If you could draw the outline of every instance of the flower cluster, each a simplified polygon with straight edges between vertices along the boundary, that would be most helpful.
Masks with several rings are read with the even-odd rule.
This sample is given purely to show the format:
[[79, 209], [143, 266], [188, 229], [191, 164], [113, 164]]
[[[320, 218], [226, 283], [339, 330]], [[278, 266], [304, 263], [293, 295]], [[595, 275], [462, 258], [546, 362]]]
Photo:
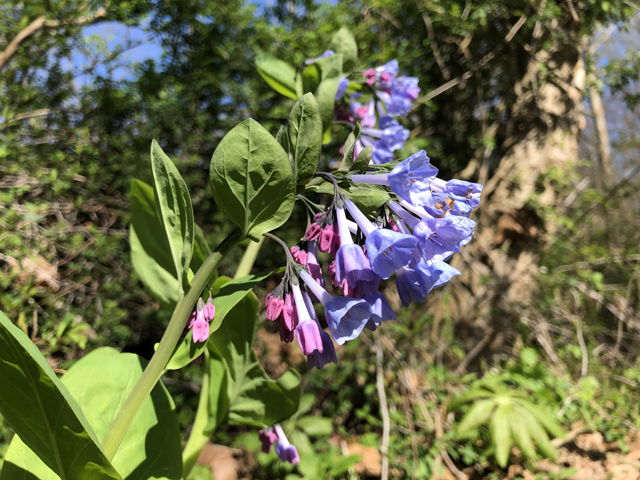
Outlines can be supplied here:
[[[356, 157], [365, 146], [371, 146], [373, 150], [373, 163], [380, 164], [387, 163], [393, 160], [393, 152], [402, 149], [409, 135], [409, 131], [401, 126], [393, 117], [405, 117], [410, 111], [413, 103], [419, 96], [418, 78], [412, 77], [398, 76], [399, 69], [397, 60], [393, 60], [385, 65], [365, 71], [363, 75], [369, 94], [365, 96], [361, 93], [354, 93], [350, 95], [346, 107], [337, 103], [336, 114], [339, 120], [354, 123], [358, 121], [362, 127], [361, 136], [356, 143], [355, 153]], [[348, 80], [342, 79], [339, 86], [336, 100], [342, 99], [347, 91], [349, 84]]]
[[188, 327], [192, 332], [194, 342], [206, 342], [209, 337], [209, 323], [215, 318], [215, 306], [210, 292], [206, 305], [200, 297], [196, 305], [196, 309], [191, 314], [189, 320]]
[[259, 431], [259, 437], [262, 444], [262, 453], [269, 453], [275, 442], [275, 450], [278, 456], [282, 461], [290, 463], [294, 465], [298, 463], [300, 459], [296, 447], [289, 442], [283, 430], [279, 424], [277, 424], [273, 427], [269, 427]]
[[[375, 184], [388, 188], [392, 198], [380, 210], [374, 222], [361, 211], [351, 199], [341, 193], [333, 176], [328, 175], [334, 182], [334, 200], [326, 210], [315, 215], [302, 242], [288, 250], [288, 264], [282, 283], [267, 295], [265, 303], [267, 318], [279, 324], [281, 339], [286, 342], [296, 340], [308, 360], [309, 368], [320, 368], [329, 363], [337, 363], [335, 347], [355, 338], [365, 329], [375, 330], [385, 321], [395, 319], [395, 314], [384, 295], [379, 290], [380, 282], [394, 276], [399, 296], [404, 307], [413, 302], [422, 302], [433, 288], [443, 285], [460, 272], [445, 262], [471, 239], [476, 223], [468, 217], [479, 204], [482, 185], [458, 180], [444, 181], [436, 177], [438, 172], [423, 150], [400, 163], [388, 173], [349, 174], [340, 180], [363, 184]], [[329, 254], [332, 259], [327, 269], [329, 280], [342, 295], [334, 296], [327, 291], [324, 275], [318, 259], [319, 251]], [[322, 303], [329, 333], [324, 331], [314, 308], [314, 303]]]

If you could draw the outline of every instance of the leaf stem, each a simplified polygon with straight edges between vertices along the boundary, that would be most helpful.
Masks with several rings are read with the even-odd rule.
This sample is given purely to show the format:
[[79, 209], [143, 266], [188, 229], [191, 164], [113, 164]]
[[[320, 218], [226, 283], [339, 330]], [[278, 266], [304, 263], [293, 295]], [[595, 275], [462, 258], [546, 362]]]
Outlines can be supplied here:
[[241, 232], [235, 228], [207, 258], [193, 278], [190, 289], [186, 295], [178, 301], [166, 330], [156, 351], [144, 372], [112, 423], [102, 442], [102, 446], [106, 456], [111, 461], [133, 421], [147, 398], [161, 377], [186, 325], [187, 321], [211, 274], [219, 265], [222, 260], [241, 240]]
[[264, 236], [260, 238], [259, 242], [250, 241], [236, 270], [234, 278], [239, 278], [250, 274], [256, 260], [258, 254], [264, 242]]

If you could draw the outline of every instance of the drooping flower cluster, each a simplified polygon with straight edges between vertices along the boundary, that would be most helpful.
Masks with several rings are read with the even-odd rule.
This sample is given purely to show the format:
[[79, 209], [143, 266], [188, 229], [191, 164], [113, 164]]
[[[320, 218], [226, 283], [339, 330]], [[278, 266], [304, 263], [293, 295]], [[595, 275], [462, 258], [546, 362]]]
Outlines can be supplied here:
[[196, 305], [196, 309], [191, 314], [189, 320], [188, 327], [192, 332], [194, 342], [206, 342], [209, 337], [209, 325], [215, 316], [215, 306], [213, 302], [212, 296], [210, 292], [206, 305], [200, 297]]
[[275, 444], [275, 450], [278, 456], [282, 461], [290, 463], [293, 465], [297, 464], [300, 460], [296, 447], [289, 442], [284, 432], [279, 424], [274, 425], [276, 426], [266, 428], [259, 431], [259, 437], [262, 444], [261, 448], [263, 453], [269, 453], [273, 445]]
[[[394, 159], [394, 151], [402, 149], [409, 135], [409, 131], [401, 126], [393, 117], [403, 117], [409, 114], [412, 107], [412, 102], [417, 99], [420, 91], [417, 78], [413, 77], [398, 76], [399, 69], [397, 60], [393, 60], [385, 65], [365, 71], [363, 75], [365, 80], [364, 89], [367, 93], [353, 93], [341, 104], [336, 104], [336, 115], [339, 120], [354, 123], [358, 121], [361, 126], [361, 137], [356, 141], [355, 156], [359, 154], [365, 146], [371, 146], [373, 150], [372, 162], [378, 164], [388, 163]], [[345, 95], [349, 86], [348, 80], [342, 79], [335, 100], [341, 100]]]
[[[411, 302], [422, 302], [433, 288], [443, 285], [460, 272], [445, 262], [470, 241], [476, 224], [468, 215], [479, 205], [482, 185], [458, 180], [444, 181], [437, 178], [437, 171], [423, 150], [400, 163], [388, 173], [372, 173], [343, 176], [340, 181], [380, 185], [389, 189], [391, 199], [379, 211], [373, 222], [348, 196], [341, 193], [334, 177], [334, 200], [326, 210], [315, 215], [302, 242], [288, 250], [289, 261], [282, 283], [268, 295], [265, 302], [268, 319], [279, 323], [281, 339], [290, 343], [295, 338], [308, 360], [309, 368], [320, 368], [329, 363], [338, 363], [334, 343], [340, 345], [357, 337], [366, 328], [375, 331], [384, 321], [396, 319], [395, 314], [384, 295], [379, 290], [381, 281], [395, 277], [399, 297], [405, 307]], [[332, 285], [343, 295], [333, 296], [327, 290], [317, 251], [328, 253], [332, 260], [328, 266], [327, 272]], [[314, 307], [313, 302], [322, 304], [329, 333], [323, 330]]]

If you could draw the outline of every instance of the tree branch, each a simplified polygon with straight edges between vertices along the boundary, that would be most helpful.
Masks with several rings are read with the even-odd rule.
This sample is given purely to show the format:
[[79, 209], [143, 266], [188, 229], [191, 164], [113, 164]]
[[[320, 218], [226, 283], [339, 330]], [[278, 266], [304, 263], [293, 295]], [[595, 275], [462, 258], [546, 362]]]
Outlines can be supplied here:
[[106, 10], [103, 6], [94, 13], [95, 14], [80, 17], [76, 19], [62, 20], [47, 20], [45, 16], [41, 16], [33, 21], [18, 34], [0, 54], [0, 70], [2, 70], [17, 50], [22, 42], [42, 28], [54, 28], [65, 25], [81, 25], [86, 24], [106, 15]]

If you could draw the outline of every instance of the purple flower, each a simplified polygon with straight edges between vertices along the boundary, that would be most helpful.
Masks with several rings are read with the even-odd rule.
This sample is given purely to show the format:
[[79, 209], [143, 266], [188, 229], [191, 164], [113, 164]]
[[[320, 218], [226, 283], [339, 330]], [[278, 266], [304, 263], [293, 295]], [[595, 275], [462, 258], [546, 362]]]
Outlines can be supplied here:
[[461, 246], [469, 242], [473, 232], [472, 228], [476, 223], [465, 217], [445, 217], [443, 218], [426, 218], [420, 221], [413, 229], [413, 233], [419, 240], [418, 247], [425, 260], [429, 263], [448, 259], [452, 255], [459, 252]]
[[365, 300], [346, 297], [333, 297], [323, 288], [305, 271], [300, 271], [300, 277], [305, 283], [310, 291], [318, 298], [325, 308], [325, 315], [329, 328], [334, 339], [337, 344], [342, 345], [347, 341], [356, 338], [361, 332], [371, 315], [371, 310], [368, 303]]
[[418, 273], [423, 290], [426, 295], [434, 288], [444, 285], [454, 276], [460, 275], [459, 271], [445, 262], [441, 261], [435, 262], [429, 265], [422, 259], [416, 266], [415, 268]]
[[469, 216], [470, 212], [479, 206], [481, 193], [483, 187], [479, 184], [458, 180], [452, 180], [445, 182], [437, 178], [431, 185], [432, 197], [431, 201], [424, 207], [428, 212], [434, 216], [440, 217], [449, 214], [457, 216]]
[[318, 261], [318, 250], [316, 242], [311, 241], [307, 243], [307, 267], [311, 276], [319, 283], [323, 286], [325, 285], [321, 267]]
[[263, 453], [270, 453], [273, 443], [278, 439], [276, 434], [271, 427], [267, 427], [269, 428], [259, 430], [259, 438], [262, 444], [261, 449]]
[[316, 350], [323, 352], [323, 345], [320, 333], [321, 329], [316, 319], [312, 318], [308, 310], [301, 292], [299, 285], [293, 284], [292, 288], [295, 299], [296, 308], [299, 322], [295, 330], [295, 335], [301, 350], [305, 356], [311, 354]]
[[360, 119], [360, 123], [362, 127], [374, 127], [377, 119], [375, 113], [375, 103], [372, 99], [367, 105], [362, 105], [359, 103], [354, 101], [353, 103], [354, 111], [355, 115]]
[[376, 82], [381, 89], [387, 89], [391, 88], [393, 79], [397, 76], [399, 69], [398, 63], [395, 59], [385, 64], [374, 69], [370, 69], [365, 72], [363, 76], [367, 79], [367, 83], [371, 86]]
[[345, 213], [343, 207], [337, 207], [336, 209], [338, 228], [341, 244], [341, 246], [336, 255], [336, 280], [339, 285], [346, 279], [349, 287], [354, 288], [361, 282], [369, 282], [375, 279], [375, 275], [368, 259], [360, 246], [353, 243], [347, 222]]
[[296, 447], [289, 442], [280, 425], [278, 423], [273, 427], [277, 435], [277, 439], [275, 441], [275, 449], [278, 456], [281, 460], [292, 464], [293, 465], [297, 464], [300, 460]]
[[337, 92], [335, 98], [336, 101], [341, 99], [343, 97], [347, 90], [349, 86], [349, 80], [346, 78], [340, 78], [340, 79]]
[[284, 304], [282, 313], [284, 326], [290, 331], [294, 331], [298, 323], [298, 318], [295, 306], [294, 305], [294, 298], [291, 292], [285, 294]]
[[431, 193], [430, 184], [436, 176], [438, 172], [437, 168], [430, 164], [429, 158], [423, 149], [397, 165], [388, 175], [389, 186], [398, 196], [413, 205], [421, 205], [428, 202], [431, 197]]
[[393, 151], [402, 149], [409, 135], [409, 130], [405, 129], [395, 120], [388, 116], [383, 116], [379, 122], [379, 128], [362, 128], [362, 135], [358, 141], [365, 146], [370, 146], [374, 149], [372, 158], [374, 163], [379, 164], [388, 163], [394, 159]]
[[315, 368], [320, 369], [332, 362], [336, 364], [338, 363], [334, 345], [329, 334], [322, 330], [320, 332], [322, 340], [323, 350], [321, 351], [317, 350], [307, 356], [308, 364], [309, 369]]
[[346, 199], [345, 204], [350, 213], [364, 234], [367, 238], [365, 243], [367, 251], [366, 255], [370, 262], [372, 270], [378, 275], [385, 279], [389, 278], [397, 269], [408, 264], [413, 258], [413, 253], [419, 240], [412, 235], [402, 234], [389, 229], [377, 229], [356, 206], [352, 201]]
[[408, 307], [411, 302], [421, 303], [425, 301], [426, 295], [423, 291], [420, 276], [415, 269], [407, 267], [403, 267], [397, 271], [396, 284], [399, 296], [404, 307]]
[[331, 50], [328, 50], [324, 52], [319, 56], [311, 59], [306, 59], [305, 62], [306, 65], [310, 65], [323, 58], [329, 57], [330, 56], [335, 55], [335, 52]]
[[372, 314], [365, 327], [366, 328], [373, 331], [384, 321], [391, 320], [395, 320], [396, 316], [388, 302], [382, 293], [378, 292], [365, 294], [363, 298], [367, 301], [371, 309]]

